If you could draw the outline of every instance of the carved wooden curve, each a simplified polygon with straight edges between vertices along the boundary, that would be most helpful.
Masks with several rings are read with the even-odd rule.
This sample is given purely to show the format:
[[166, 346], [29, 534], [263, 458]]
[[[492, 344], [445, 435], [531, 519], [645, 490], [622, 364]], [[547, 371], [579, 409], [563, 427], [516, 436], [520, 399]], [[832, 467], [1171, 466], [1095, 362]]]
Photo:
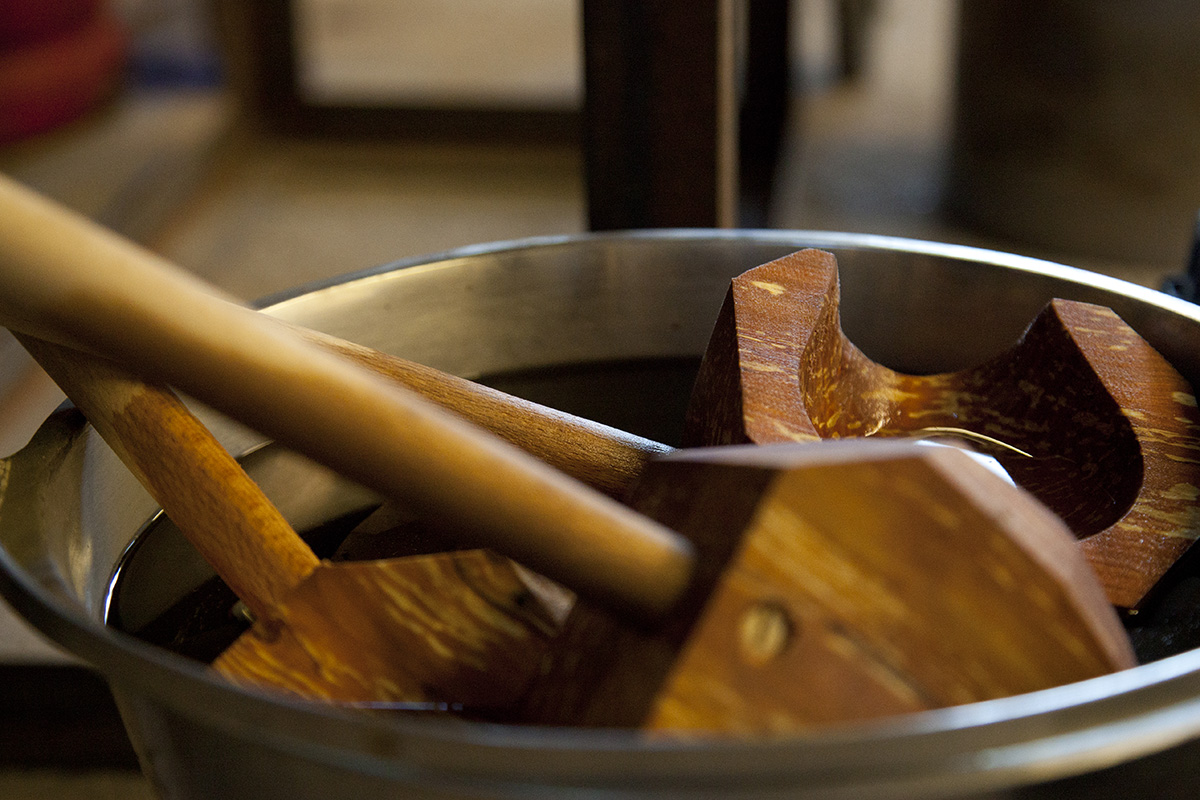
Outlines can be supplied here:
[[838, 269], [832, 254], [807, 249], [754, 269], [734, 279], [711, 338], [690, 405], [685, 431], [686, 446], [749, 442], [760, 443], [852, 437], [928, 435], [942, 429], [971, 438], [974, 447], [997, 458], [1015, 480], [1058, 514], [1072, 529], [1115, 606], [1134, 609], [1140, 606], [1169, 568], [1190, 548], [1200, 531], [1200, 419], [1192, 388], [1175, 369], [1109, 308], [1066, 300], [1052, 300], [1010, 350], [977, 366], [957, 372], [925, 376], [903, 375], [871, 360], [848, 340], [840, 328]]

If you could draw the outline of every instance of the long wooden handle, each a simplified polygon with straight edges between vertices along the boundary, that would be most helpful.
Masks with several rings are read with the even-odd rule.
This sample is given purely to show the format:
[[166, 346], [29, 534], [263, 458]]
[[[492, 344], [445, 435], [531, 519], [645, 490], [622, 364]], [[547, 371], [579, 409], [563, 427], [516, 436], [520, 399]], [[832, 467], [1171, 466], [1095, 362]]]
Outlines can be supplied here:
[[106, 356], [132, 371], [175, 387], [354, 480], [453, 523], [463, 539], [496, 550], [606, 604], [649, 616], [663, 614], [681, 596], [691, 577], [692, 549], [682, 537], [353, 363], [308, 342], [282, 324], [231, 301], [154, 254], [7, 179], [0, 179], [0, 321], [11, 329]]
[[68, 396], [195, 547], [258, 619], [267, 619], [278, 604], [317, 567], [318, 559], [277, 509], [208, 430], [168, 388], [142, 382], [108, 361], [18, 333], [18, 340]]
[[623, 497], [643, 471], [648, 461], [671, 452], [672, 448], [664, 444], [525, 400], [423, 365], [319, 332], [297, 327], [297, 332], [325, 348], [352, 359], [378, 374], [398, 382], [429, 400], [488, 430], [563, 472], [611, 496]]

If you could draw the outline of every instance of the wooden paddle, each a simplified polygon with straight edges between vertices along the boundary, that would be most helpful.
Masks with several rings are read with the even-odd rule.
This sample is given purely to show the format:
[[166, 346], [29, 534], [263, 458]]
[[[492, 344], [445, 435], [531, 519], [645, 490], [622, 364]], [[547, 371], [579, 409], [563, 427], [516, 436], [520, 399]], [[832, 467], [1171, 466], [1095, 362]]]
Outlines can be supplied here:
[[[693, 581], [692, 543], [623, 508], [342, 359], [331, 356], [260, 315], [212, 295], [156, 258], [12, 186], [0, 183], [0, 309], [7, 324], [21, 331], [110, 354], [123, 363], [181, 386], [199, 398], [361, 482], [453, 520], [461, 533], [535, 565], [608, 608], [649, 615], [679, 607], [663, 638], [649, 637], [639, 653], [660, 653], [672, 635], [744, 627], [743, 617], [707, 611], [725, 607], [720, 599], [731, 585], [756, 608], [789, 602], [799, 576], [812, 566], [787, 544], [789, 527], [761, 524], [768, 516], [799, 520], [796, 503], [822, 505], [821, 491], [777, 492], [773, 476], [805, 467], [811, 455], [754, 465], [730, 484], [718, 480], [725, 468], [704, 472], [699, 482], [647, 478], [641, 491], [657, 514], [685, 529], [699, 523], [703, 560]], [[970, 525], [999, 556], [984, 561], [991, 576], [1015, 575], [1062, 602], [1034, 603], [1042, 613], [1063, 615], [1050, 629], [1071, 646], [1051, 648], [1056, 669], [1029, 668], [1029, 682], [986, 681], [989, 691], [1037, 688], [1132, 664], [1128, 651], [1111, 642], [1116, 620], [1107, 604], [1089, 602], [1088, 570], [1068, 561], [1077, 550], [1051, 546], [1053, 564], [1038, 560], [1035, 547], [996, 544], [1017, 533], [999, 525]], [[912, 539], [974, 521], [967, 512], [988, 491], [922, 493], [922, 479], [869, 481], [813, 510], [824, 517], [817, 538], [853, 536], [865, 520], [876, 520], [885, 532], [892, 516], [913, 513], [920, 524], [896, 528], [904, 534], [865, 561], [852, 553], [845, 568], [868, 575], [881, 556], [912, 567], [898, 571], [908, 579], [928, 579]], [[1004, 640], [976, 636], [957, 639], [943, 654], [969, 660], [981, 674], [1003, 673], [1023, 659], [1021, 648], [1009, 653]], [[859, 604], [864, 625], [886, 629], [898, 603], [912, 607], [900, 617], [922, 620], [931, 632], [949, 608], [916, 604], [884, 591]], [[956, 581], [954, 591], [936, 596], [967, 610], [987, 604], [994, 581]], [[869, 685], [881, 667], [877, 659], [845, 658], [837, 671], [846, 686]], [[363, 640], [345, 651], [357, 658], [370, 645], [383, 660], [395, 652], [378, 626], [362, 626]], [[1028, 516], [1021, 543], [1059, 534], [1053, 516]], [[721, 670], [699, 681], [703, 692], [755, 693], [737, 680], [720, 682]], [[1003, 602], [995, 614], [1013, 615], [1001, 630], [1031, 625], [1026, 606]], [[770, 726], [792, 703], [781, 694], [779, 714], [755, 700], [747, 716]], [[874, 503], [884, 488], [903, 499], [879, 511]], [[963, 559], [963, 540], [931, 550]], [[705, 714], [720, 728], [739, 717]], [[580, 663], [578, 657], [553, 658], [551, 667]], [[325, 626], [336, 637], [344, 626], [336, 617]], [[651, 685], [634, 671], [620, 670], [638, 685]], [[753, 448], [753, 459], [773, 459], [766, 448]], [[313, 570], [294, 594], [327, 571]], [[983, 595], [963, 606], [960, 592]], [[904, 626], [892, 627], [885, 637], [904, 636]], [[809, 619], [802, 615], [783, 618], [789, 625]], [[844, 547], [824, 548], [839, 558]], [[320, 590], [310, 608], [322, 607]], [[776, 679], [794, 680], [785, 669]], [[829, 629], [845, 631], [845, 620]]]
[[765, 443], [851, 437], [947, 434], [969, 438], [976, 448], [995, 457], [1016, 480], [1067, 521], [1115, 606], [1131, 609], [1141, 606], [1170, 567], [1190, 549], [1200, 532], [1200, 416], [1192, 386], [1109, 308], [1065, 300], [1053, 300], [1011, 349], [978, 366], [952, 373], [918, 376], [900, 374], [871, 360], [848, 340], [840, 326], [837, 265], [832, 255], [808, 249], [751, 270], [734, 279], [717, 322], [698, 376], [685, 427], [686, 446], [747, 442]]

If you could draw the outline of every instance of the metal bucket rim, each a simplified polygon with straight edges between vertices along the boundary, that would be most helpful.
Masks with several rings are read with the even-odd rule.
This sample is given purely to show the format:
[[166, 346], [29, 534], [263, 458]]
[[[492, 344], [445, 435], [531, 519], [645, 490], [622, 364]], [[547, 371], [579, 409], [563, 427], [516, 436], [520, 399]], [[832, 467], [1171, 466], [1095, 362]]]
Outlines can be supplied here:
[[[430, 770], [529, 783], [542, 779], [570, 784], [607, 779], [660, 779], [713, 786], [774, 779], [781, 786], [842, 785], [847, 769], [862, 769], [862, 784], [925, 785], [928, 775], [953, 776], [955, 788], [999, 786], [1033, 770], [1041, 780], [1091, 770], [1157, 751], [1200, 734], [1200, 651], [1190, 651], [1119, 673], [1036, 693], [775, 738], [650, 739], [634, 732], [493, 725], [429, 719], [387, 718], [275, 697], [227, 684], [199, 665], [97, 624], [81, 610], [63, 602], [25, 573], [0, 546], [0, 591], [35, 627], [95, 667], [119, 688], [130, 686], [195, 719], [309, 751], [317, 758], [346, 762], [348, 752], [374, 772], [415, 774]], [[295, 298], [400, 270], [449, 267], [463, 259], [518, 250], [579, 246], [590, 242], [757, 241], [802, 247], [892, 250], [985, 264], [1048, 276], [1121, 294], [1198, 322], [1200, 307], [1135, 284], [1049, 261], [970, 246], [870, 234], [815, 231], [674, 229], [538, 237], [482, 244], [407, 259], [305, 285], [264, 299], [258, 306], [277, 309]], [[547, 753], [538, 776], [522, 758], [519, 776], [505, 768], [506, 755], [531, 750]]]

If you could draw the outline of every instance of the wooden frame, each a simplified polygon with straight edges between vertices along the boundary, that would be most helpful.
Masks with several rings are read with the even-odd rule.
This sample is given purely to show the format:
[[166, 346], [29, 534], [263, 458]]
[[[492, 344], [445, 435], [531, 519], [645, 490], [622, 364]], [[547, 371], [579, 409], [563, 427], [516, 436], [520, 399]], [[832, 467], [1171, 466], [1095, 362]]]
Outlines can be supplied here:
[[328, 136], [376, 136], [527, 141], [574, 141], [578, 138], [580, 114], [577, 110], [551, 108], [441, 107], [411, 105], [350, 105], [317, 103], [305, 97], [298, 80], [298, 56], [295, 38], [295, 0], [215, 0], [216, 18], [232, 86], [248, 113], [268, 130], [288, 134]]

